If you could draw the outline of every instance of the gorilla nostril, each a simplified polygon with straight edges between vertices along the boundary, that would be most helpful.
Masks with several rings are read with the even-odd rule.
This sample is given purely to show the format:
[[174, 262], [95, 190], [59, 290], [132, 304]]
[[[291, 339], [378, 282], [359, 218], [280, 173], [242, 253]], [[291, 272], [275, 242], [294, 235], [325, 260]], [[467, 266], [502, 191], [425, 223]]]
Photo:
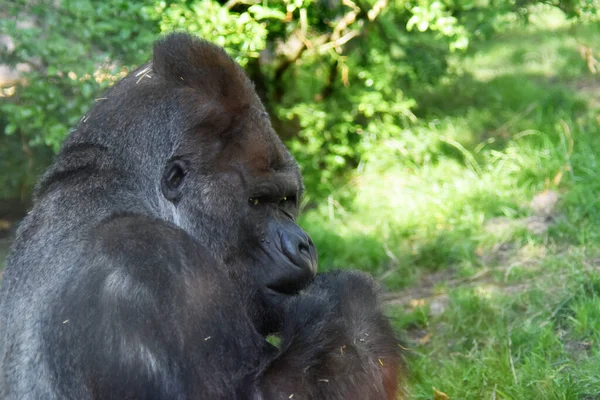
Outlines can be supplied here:
[[280, 236], [283, 253], [298, 267], [302, 269], [311, 270], [312, 263], [312, 248], [310, 244], [308, 236], [298, 228], [297, 230], [281, 232]]
[[310, 251], [309, 244], [302, 242], [298, 244], [298, 251], [301, 253], [305, 253], [310, 255]]
[[282, 271], [274, 276], [270, 281], [268, 287], [276, 291], [287, 294], [294, 294], [306, 287], [312, 280], [316, 274], [317, 264], [316, 251], [309, 238], [298, 226], [293, 226], [286, 229], [282, 229], [278, 232], [281, 246], [280, 250], [290, 263], [287, 265], [282, 265]]

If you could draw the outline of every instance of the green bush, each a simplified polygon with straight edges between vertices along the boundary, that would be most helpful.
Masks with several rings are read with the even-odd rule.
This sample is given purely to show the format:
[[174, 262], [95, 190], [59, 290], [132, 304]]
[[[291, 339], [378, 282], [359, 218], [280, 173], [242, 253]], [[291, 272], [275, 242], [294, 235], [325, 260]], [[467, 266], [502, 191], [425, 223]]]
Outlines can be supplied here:
[[[213, 0], [163, 1], [89, 0], [37, 1], [20, 0], [11, 2], [2, 12], [8, 17], [0, 19], [0, 30], [14, 40], [14, 49], [0, 49], [2, 63], [26, 65], [27, 70], [15, 86], [3, 89], [4, 101], [0, 105], [0, 127], [4, 132], [0, 154], [0, 169], [13, 172], [0, 174], [0, 197], [8, 197], [27, 192], [40, 168], [48, 162], [49, 151], [56, 152], [68, 132], [109, 85], [149, 58], [152, 42], [162, 32], [186, 29], [222, 46], [246, 68], [274, 118], [274, 125], [299, 160], [310, 192], [319, 199], [326, 196], [338, 182], [363, 162], [377, 156], [371, 151], [380, 141], [401, 137], [404, 128], [416, 119], [413, 110], [417, 103], [405, 92], [411, 88], [436, 84], [451, 72], [449, 57], [467, 47], [470, 41], [484, 38], [510, 21], [526, 17], [531, 6], [554, 2], [465, 0], [449, 1], [414, 0], [318, 1], [304, 0], [256, 1], [242, 0], [217, 1]], [[597, 1], [568, 1], [554, 4], [570, 16], [591, 19], [598, 8]]]

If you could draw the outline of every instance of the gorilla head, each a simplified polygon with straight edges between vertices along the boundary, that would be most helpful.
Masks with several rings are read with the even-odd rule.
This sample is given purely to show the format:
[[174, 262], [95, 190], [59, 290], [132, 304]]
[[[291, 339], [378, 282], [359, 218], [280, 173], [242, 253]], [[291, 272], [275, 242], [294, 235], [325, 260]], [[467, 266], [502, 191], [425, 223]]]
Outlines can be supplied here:
[[206, 43], [202, 46], [193, 46], [192, 37], [173, 35], [155, 45], [152, 69], [168, 81], [181, 87], [179, 95], [183, 97], [180, 120], [174, 123], [181, 129], [173, 133], [174, 139], [162, 173], [161, 188], [166, 203], [167, 216], [203, 243], [208, 243], [214, 256], [232, 268], [232, 272], [238, 272], [241, 265], [260, 278], [266, 287], [282, 293], [295, 293], [310, 282], [316, 273], [317, 261], [316, 250], [310, 238], [295, 223], [302, 190], [301, 177], [296, 163], [271, 126], [269, 118], [252, 85], [240, 67], [218, 47]]
[[[259, 281], [259, 291], [288, 294], [296, 293], [313, 279], [317, 268], [317, 254], [311, 238], [295, 223], [303, 187], [297, 164], [272, 128], [268, 116], [251, 83], [241, 68], [219, 47], [184, 34], [173, 34], [155, 43], [153, 61], [141, 67], [108, 92], [84, 120], [80, 129], [71, 135], [64, 146], [67, 150], [85, 137], [86, 143], [96, 136], [98, 142], [114, 147], [110, 151], [119, 153], [119, 163], [127, 165], [122, 182], [144, 190], [153, 189], [147, 201], [158, 218], [172, 222], [209, 248], [214, 258], [226, 266], [231, 276], [243, 284]], [[145, 132], [145, 139], [127, 133], [132, 131]], [[116, 118], [127, 108], [128, 119]]]

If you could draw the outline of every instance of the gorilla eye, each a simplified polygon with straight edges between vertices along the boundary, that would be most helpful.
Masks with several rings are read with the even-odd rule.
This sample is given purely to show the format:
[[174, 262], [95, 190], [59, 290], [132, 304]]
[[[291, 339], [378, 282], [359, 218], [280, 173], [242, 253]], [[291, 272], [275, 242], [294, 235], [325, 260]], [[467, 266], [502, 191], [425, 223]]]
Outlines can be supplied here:
[[296, 197], [293, 195], [289, 196], [285, 196], [280, 199], [279, 204], [279, 205], [284, 207], [291, 206], [295, 206], [296, 202]]
[[260, 202], [261, 201], [257, 198], [249, 198], [248, 202], [249, 202], [250, 205], [254, 206], [258, 206]]
[[184, 172], [181, 168], [177, 167], [174, 167], [170, 172], [167, 178], [167, 182], [170, 188], [175, 188], [179, 187], [182, 181], [184, 176]]
[[280, 199], [278, 203], [278, 207], [280, 210], [282, 212], [289, 217], [289, 218], [294, 219], [293, 213], [294, 214], [296, 210], [296, 197], [292, 195], [293, 196], [285, 196]]
[[186, 173], [185, 168], [185, 164], [180, 160], [175, 160], [168, 163], [165, 169], [161, 183], [161, 187], [163, 194], [167, 199], [171, 201], [175, 201], [179, 198], [180, 194], [179, 188], [180, 188], [184, 180]]

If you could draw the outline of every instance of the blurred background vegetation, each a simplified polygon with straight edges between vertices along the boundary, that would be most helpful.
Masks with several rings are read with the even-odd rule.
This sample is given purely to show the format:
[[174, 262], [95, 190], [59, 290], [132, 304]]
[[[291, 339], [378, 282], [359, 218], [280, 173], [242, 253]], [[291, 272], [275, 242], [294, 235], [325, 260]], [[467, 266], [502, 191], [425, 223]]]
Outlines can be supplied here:
[[[151, 57], [151, 44], [161, 33], [184, 29], [221, 45], [246, 68], [273, 119], [273, 125], [300, 162], [307, 188], [302, 221], [319, 248], [321, 270], [356, 267], [370, 272], [384, 284], [390, 313], [408, 346], [409, 392], [415, 398], [593, 399], [600, 394], [600, 166], [597, 157], [600, 140], [600, 0], [540, 1], [516, 0], [241, 0], [137, 1], [115, 0], [3, 1], [0, 13], [0, 231], [10, 231], [29, 204], [32, 186], [67, 134], [108, 86]], [[7, 247], [0, 245], [0, 264]]]

